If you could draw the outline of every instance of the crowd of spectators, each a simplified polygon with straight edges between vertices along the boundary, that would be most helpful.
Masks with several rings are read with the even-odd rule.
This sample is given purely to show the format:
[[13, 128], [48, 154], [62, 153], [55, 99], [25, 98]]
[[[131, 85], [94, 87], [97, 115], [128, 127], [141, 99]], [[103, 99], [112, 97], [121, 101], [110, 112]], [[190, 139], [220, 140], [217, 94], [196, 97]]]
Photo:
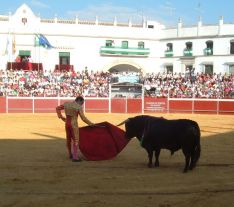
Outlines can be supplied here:
[[78, 95], [100, 97], [108, 97], [109, 91], [109, 74], [102, 72], [95, 72], [91, 71], [90, 73], [86, 70], [81, 72], [55, 71], [22, 71], [24, 70], [14, 71], [10, 70], [6, 71], [1, 70], [0, 73], [0, 92], [2, 95], [15, 96], [32, 96], [39, 97], [37, 96], [54, 97], [58, 96], [63, 97], [75, 97]]
[[[112, 73], [104, 72], [97, 72], [85, 70], [80, 72], [56, 71], [26, 71], [20, 70], [16, 71], [10, 70], [0, 70], [0, 96], [36, 96], [54, 97], [58, 96], [63, 97], [74, 97], [78, 95], [82, 95], [86, 97], [109, 97], [109, 85], [113, 77]], [[142, 77], [140, 79], [144, 86], [145, 92], [145, 96], [160, 97], [193, 98], [234, 98], [234, 74], [212, 74], [212, 75], [200, 73], [187, 74], [179, 73], [149, 73], [151, 74], [146, 74]]]
[[153, 73], [147, 74], [144, 78], [144, 86], [146, 90], [146, 95], [150, 96], [161, 97], [184, 98], [234, 98], [234, 74], [215, 74], [209, 75], [211, 74], [197, 73], [190, 74], [176, 73]]

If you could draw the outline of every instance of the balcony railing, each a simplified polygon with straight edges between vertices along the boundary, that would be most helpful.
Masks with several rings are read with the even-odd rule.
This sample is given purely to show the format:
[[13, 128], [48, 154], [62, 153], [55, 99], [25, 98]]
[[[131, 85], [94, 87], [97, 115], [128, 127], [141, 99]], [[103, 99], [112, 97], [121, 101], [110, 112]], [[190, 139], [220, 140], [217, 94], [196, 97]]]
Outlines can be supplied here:
[[193, 56], [193, 52], [192, 49], [184, 49], [184, 56]]
[[206, 48], [203, 50], [204, 54], [204, 55], [209, 56], [209, 55], [213, 55], [213, 49], [211, 48]]
[[100, 54], [103, 55], [113, 55], [130, 56], [148, 56], [150, 53], [150, 49], [148, 48], [132, 48], [130, 47], [126, 48], [122, 47], [108, 46], [102, 46], [100, 49]]
[[165, 57], [172, 57], [173, 55], [173, 50], [166, 50], [165, 53]]
[[73, 65], [65, 64], [59, 64], [55, 65], [55, 70], [62, 71], [74, 71], [74, 66]]
[[9, 70], [25, 70], [42, 71], [43, 69], [43, 64], [41, 63], [37, 63], [21, 62], [7, 62], [7, 64], [6, 69]]

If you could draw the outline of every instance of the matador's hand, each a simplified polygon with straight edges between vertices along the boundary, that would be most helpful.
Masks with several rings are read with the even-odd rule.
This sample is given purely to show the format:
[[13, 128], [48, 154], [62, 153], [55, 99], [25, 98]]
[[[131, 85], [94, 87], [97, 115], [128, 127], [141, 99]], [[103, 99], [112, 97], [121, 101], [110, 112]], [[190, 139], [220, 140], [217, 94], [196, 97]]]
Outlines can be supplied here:
[[66, 122], [66, 118], [65, 117], [61, 117], [61, 119], [65, 122]]

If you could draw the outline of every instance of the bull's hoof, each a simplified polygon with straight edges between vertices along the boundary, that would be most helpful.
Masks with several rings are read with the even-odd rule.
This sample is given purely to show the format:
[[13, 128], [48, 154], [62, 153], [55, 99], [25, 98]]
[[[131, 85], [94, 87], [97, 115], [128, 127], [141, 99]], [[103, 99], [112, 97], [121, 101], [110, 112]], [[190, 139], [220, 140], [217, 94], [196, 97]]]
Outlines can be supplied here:
[[155, 165], [155, 167], [159, 167], [159, 163], [155, 163], [154, 167]]
[[189, 170], [194, 170], [192, 169], [196, 166], [191, 166], [190, 165]]
[[148, 168], [152, 168], [152, 163], [148, 163]]
[[184, 168], [183, 173], [187, 173], [188, 171], [188, 169], [185, 169]]

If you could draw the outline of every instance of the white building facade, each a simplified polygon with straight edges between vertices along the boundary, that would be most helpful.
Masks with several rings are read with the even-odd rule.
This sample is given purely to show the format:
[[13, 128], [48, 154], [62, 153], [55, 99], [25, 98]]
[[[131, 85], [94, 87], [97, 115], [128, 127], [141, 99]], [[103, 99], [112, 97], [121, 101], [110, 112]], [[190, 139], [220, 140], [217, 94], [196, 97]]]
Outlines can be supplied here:
[[[80, 20], [78, 17], [72, 20], [62, 20], [57, 17], [53, 19], [44, 19], [35, 15], [27, 5], [23, 4], [15, 13], [8, 16], [0, 16], [0, 69], [9, 69], [9, 63], [15, 62], [17, 56], [22, 58], [25, 56], [31, 56], [32, 62], [42, 64], [44, 70], [53, 70], [62, 66], [71, 66], [76, 71], [80, 71], [87, 67], [88, 70], [99, 71], [124, 71], [128, 70], [137, 72], [142, 71], [143, 73], [160, 72], [168, 72], [185, 73], [187, 68], [191, 69], [194, 68], [195, 72], [214, 73], [234, 73], [234, 24], [226, 24], [221, 17], [217, 25], [205, 25], [200, 21], [194, 26], [188, 27], [184, 27], [181, 20], [175, 28], [167, 28], [163, 25], [157, 22], [151, 21], [143, 21], [142, 24], [133, 24], [130, 19], [128, 23], [119, 23], [116, 19], [111, 22], [100, 22], [97, 17], [93, 22]], [[42, 34], [49, 42], [54, 47], [50, 48], [40, 46], [37, 34]]]

